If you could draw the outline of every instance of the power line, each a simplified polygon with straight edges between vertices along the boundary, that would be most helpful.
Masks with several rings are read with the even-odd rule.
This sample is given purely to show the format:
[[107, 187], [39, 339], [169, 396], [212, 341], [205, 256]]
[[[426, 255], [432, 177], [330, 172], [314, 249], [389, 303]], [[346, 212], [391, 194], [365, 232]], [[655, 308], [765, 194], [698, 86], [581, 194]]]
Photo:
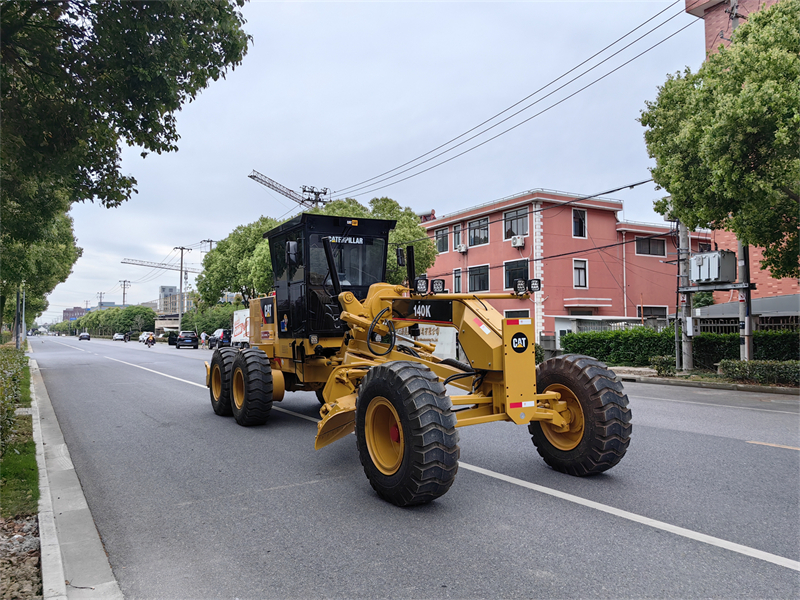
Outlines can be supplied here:
[[[355, 197], [362, 196], [407, 180], [417, 176], [449, 162], [490, 142], [541, 115], [592, 86], [631, 63], [681, 32], [696, 22], [693, 21], [632, 58], [581, 88], [524, 120], [477, 144], [451, 157], [422, 170], [382, 186], [375, 187], [358, 194], [354, 194], [349, 197]], [[436, 156], [441, 156], [443, 153]]]
[[[677, 0], [613, 42], [573, 67], [561, 75], [510, 106], [461, 134], [423, 154], [409, 161], [378, 175], [360, 182], [343, 188], [333, 193], [340, 194], [398, 170], [417, 161], [465, 136], [500, 116], [544, 90], [584, 65], [624, 39], [680, 2]], [[591, 70], [599, 66], [632, 44], [642, 39], [642, 36], [630, 44], [583, 73], [579, 77], [583, 76]], [[674, 18], [684, 13], [683, 10], [644, 35], [648, 35]], [[499, 125], [507, 119], [488, 127], [483, 133]], [[531, 104], [507, 118], [510, 118], [534, 105]]]

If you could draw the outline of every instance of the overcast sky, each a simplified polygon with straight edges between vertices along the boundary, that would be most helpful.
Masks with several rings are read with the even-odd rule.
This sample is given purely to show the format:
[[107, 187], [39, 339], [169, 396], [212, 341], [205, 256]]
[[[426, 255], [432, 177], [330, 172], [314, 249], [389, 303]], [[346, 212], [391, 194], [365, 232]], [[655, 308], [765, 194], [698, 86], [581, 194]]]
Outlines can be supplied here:
[[[253, 42], [241, 66], [205, 90], [178, 114], [179, 152], [141, 159], [137, 149], [124, 150], [122, 171], [137, 178], [139, 193], [118, 209], [106, 209], [90, 203], [73, 207], [76, 237], [84, 252], [69, 278], [49, 296], [50, 308], [37, 322], [60, 321], [63, 308], [98, 304], [97, 292], [104, 292], [104, 301], [123, 302], [120, 280], [130, 280], [127, 303], [155, 300], [160, 285], [179, 285], [179, 272], [121, 264], [122, 259], [177, 263], [176, 245], [195, 248], [185, 256], [190, 267], [201, 268], [205, 239], [222, 240], [236, 227], [265, 215], [277, 218], [298, 212], [293, 202], [246, 177], [255, 169], [297, 192], [303, 184], [339, 191], [399, 166], [464, 133], [541, 88], [666, 8], [664, 14], [587, 64], [500, 117], [540, 101], [502, 125], [417, 169], [427, 168], [469, 148], [553, 105], [689, 24], [685, 30], [595, 84], [509, 132], [449, 162], [392, 186], [354, 196], [365, 205], [371, 197], [385, 195], [417, 211], [435, 209], [437, 216], [539, 187], [588, 195], [648, 179], [652, 161], [648, 158], [638, 117], [647, 100], [654, 100], [668, 73], [699, 67], [704, 57], [704, 22], [684, 13], [684, 1], [577, 2], [250, 2], [243, 10]], [[609, 195], [624, 202], [623, 220], [660, 223], [663, 218], [652, 211], [652, 201], [665, 194], [650, 184]], [[672, 20], [607, 62], [545, 99], [548, 93], [675, 14]]]

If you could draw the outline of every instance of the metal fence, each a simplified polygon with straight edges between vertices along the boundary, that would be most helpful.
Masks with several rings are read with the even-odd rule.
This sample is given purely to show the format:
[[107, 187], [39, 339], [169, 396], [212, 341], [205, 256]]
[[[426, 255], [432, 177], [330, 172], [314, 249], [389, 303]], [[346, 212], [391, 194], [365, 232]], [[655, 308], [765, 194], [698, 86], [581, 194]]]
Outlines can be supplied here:
[[588, 320], [576, 320], [577, 333], [593, 332], [598, 331], [618, 331], [646, 327], [659, 332], [665, 328], [670, 326], [669, 321], [665, 318], [658, 318], [650, 317], [640, 321], [635, 322], [625, 321], [610, 321]]

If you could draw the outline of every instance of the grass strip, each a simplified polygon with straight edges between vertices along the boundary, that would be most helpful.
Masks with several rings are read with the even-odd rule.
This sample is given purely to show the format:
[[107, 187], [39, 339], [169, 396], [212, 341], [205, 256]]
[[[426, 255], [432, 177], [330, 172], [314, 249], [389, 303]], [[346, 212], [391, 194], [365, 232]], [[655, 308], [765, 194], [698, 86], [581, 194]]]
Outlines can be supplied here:
[[0, 460], [0, 471], [2, 475], [0, 482], [0, 516], [5, 519], [14, 517], [34, 515], [38, 513], [39, 489], [39, 478], [36, 460], [36, 449], [32, 431], [32, 415], [22, 415], [17, 417], [17, 426], [13, 437], [8, 445], [4, 454]]

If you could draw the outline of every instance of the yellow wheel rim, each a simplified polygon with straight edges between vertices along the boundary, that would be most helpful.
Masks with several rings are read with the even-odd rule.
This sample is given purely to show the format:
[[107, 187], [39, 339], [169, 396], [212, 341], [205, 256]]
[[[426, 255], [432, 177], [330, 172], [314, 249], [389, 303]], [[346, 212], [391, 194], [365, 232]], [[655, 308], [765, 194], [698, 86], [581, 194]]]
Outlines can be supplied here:
[[568, 387], [558, 384], [554, 384], [547, 387], [545, 391], [550, 392], [559, 392], [561, 396], [561, 401], [566, 402], [566, 409], [561, 411], [561, 415], [567, 422], [567, 427], [557, 427], [548, 422], [541, 422], [541, 427], [546, 438], [553, 446], [562, 451], [569, 451], [578, 446], [583, 437], [585, 421], [583, 411], [579, 401], [574, 394]]
[[212, 370], [211, 382], [212, 392], [215, 400], [219, 400], [221, 396], [222, 388], [222, 381], [221, 370], [218, 364], [214, 366]]
[[237, 409], [242, 409], [245, 397], [245, 389], [243, 373], [241, 369], [236, 369], [233, 374], [232, 390], [233, 394], [233, 399]]
[[402, 462], [404, 451], [404, 441], [402, 427], [399, 416], [392, 403], [382, 396], [376, 396], [370, 403], [366, 411], [365, 428], [366, 443], [371, 459], [380, 472], [386, 475], [392, 475], [397, 472]]

